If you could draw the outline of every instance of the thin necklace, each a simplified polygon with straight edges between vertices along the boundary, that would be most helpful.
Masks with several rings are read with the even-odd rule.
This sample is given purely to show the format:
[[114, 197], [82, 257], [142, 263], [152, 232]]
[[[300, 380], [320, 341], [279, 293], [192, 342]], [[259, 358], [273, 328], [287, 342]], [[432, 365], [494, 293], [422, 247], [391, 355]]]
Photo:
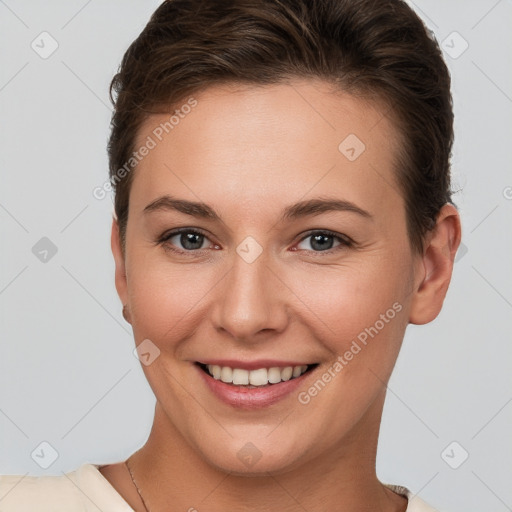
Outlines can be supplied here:
[[125, 462], [125, 464], [129, 472], [133, 483], [140, 497], [146, 511], [147, 512], [149, 512], [149, 508], [147, 506], [139, 488], [136, 483], [131, 469], [128, 463], [129, 459], [129, 457]]

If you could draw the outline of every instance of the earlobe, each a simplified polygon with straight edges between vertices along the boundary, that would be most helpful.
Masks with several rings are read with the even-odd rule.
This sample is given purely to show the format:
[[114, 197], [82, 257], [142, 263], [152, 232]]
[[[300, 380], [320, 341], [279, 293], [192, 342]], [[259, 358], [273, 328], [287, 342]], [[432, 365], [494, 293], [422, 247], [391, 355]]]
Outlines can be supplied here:
[[410, 311], [409, 322], [413, 324], [427, 324], [436, 318], [441, 310], [451, 278], [455, 256], [461, 240], [461, 234], [460, 217], [455, 207], [450, 204], [445, 204], [439, 213], [435, 227], [429, 235], [421, 262], [418, 266], [421, 275], [415, 285]]
[[128, 301], [126, 268], [125, 263], [125, 258], [123, 254], [120, 237], [119, 226], [115, 218], [113, 218], [111, 236], [111, 247], [115, 263], [115, 284], [118, 295], [123, 305], [126, 305]]

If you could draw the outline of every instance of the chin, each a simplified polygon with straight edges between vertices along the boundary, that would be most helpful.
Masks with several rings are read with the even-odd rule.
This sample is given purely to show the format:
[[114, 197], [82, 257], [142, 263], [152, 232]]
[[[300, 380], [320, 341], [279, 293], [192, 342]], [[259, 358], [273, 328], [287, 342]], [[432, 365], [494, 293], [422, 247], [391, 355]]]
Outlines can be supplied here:
[[263, 456], [258, 460], [249, 461], [245, 455], [246, 460], [242, 461], [235, 457], [216, 457], [214, 460], [208, 459], [209, 463], [218, 470], [235, 476], [254, 477], [268, 476], [269, 473], [277, 475], [286, 473], [298, 466], [295, 456], [291, 454], [272, 454], [271, 458], [267, 456]]
[[[297, 443], [290, 436], [286, 439], [276, 438], [270, 441], [266, 434], [259, 436], [228, 437], [222, 443], [218, 438], [205, 445], [206, 438], [202, 438], [196, 446], [202, 458], [210, 465], [220, 471], [234, 475], [249, 477], [268, 476], [268, 473], [279, 474], [286, 473], [300, 466], [306, 449], [297, 447]], [[304, 435], [298, 432], [299, 437]]]

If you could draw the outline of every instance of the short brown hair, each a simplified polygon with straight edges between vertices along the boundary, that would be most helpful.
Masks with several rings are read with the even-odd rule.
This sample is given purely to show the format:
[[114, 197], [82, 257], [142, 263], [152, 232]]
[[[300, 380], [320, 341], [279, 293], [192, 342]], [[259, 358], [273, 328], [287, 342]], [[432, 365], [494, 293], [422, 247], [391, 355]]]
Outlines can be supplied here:
[[126, 51], [119, 70], [110, 84], [110, 96], [114, 106], [108, 148], [110, 179], [115, 189], [115, 208], [124, 250], [130, 190], [134, 172], [127, 173], [120, 181], [117, 172], [131, 159], [138, 130], [143, 121], [158, 108], [170, 108], [191, 94], [221, 83], [268, 84], [282, 82], [292, 78], [320, 78], [347, 92], [380, 101], [387, 105], [403, 141], [397, 160], [397, 180], [405, 201], [408, 232], [412, 248], [422, 253], [426, 233], [433, 228], [440, 208], [451, 200], [450, 181], [450, 159], [453, 140], [453, 115], [449, 73], [435, 38], [409, 6], [403, 0], [168, 0], [159, 6], [142, 32]]

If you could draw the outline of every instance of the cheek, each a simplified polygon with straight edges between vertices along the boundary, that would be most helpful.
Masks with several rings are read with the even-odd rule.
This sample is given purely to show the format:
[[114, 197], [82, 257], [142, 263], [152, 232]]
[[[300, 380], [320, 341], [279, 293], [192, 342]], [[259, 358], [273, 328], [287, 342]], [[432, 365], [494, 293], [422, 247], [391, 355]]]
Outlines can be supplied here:
[[139, 259], [135, 252], [129, 272], [129, 290], [132, 324], [137, 342], [146, 338], [153, 340], [161, 350], [172, 350], [181, 339], [190, 336], [192, 330], [191, 321], [198, 322], [197, 312], [201, 310], [202, 303], [207, 300], [209, 294], [213, 289], [220, 275], [201, 269], [195, 264], [170, 264], [159, 258], [148, 258], [141, 254]]
[[292, 287], [294, 292], [304, 304], [303, 310], [306, 322], [317, 329], [316, 335], [334, 354], [341, 354], [348, 350], [353, 340], [358, 338], [364, 342], [365, 334], [369, 336], [368, 330], [375, 335], [375, 323], [379, 333], [379, 338], [389, 334], [394, 339], [396, 333], [403, 331], [405, 325], [403, 320], [406, 300], [409, 280], [406, 261], [394, 255], [393, 260], [375, 256], [375, 258], [368, 257], [364, 265], [349, 262], [332, 268], [318, 268], [309, 272], [288, 272], [287, 282], [294, 283]]
[[[388, 337], [396, 343], [402, 338], [398, 334], [404, 330], [403, 314], [398, 314], [396, 302], [403, 306], [406, 287], [405, 256], [400, 260], [397, 255], [385, 259], [377, 250], [374, 255], [347, 257], [342, 264], [332, 265], [297, 264], [281, 266], [278, 272], [286, 286], [276, 280], [273, 301], [288, 309], [290, 325], [299, 323], [308, 333], [308, 337], [315, 340], [329, 350], [335, 358], [350, 350], [352, 342], [357, 339], [362, 343], [380, 339], [382, 343], [372, 343], [384, 352], [392, 341], [384, 342]], [[218, 294], [229, 293], [229, 267], [207, 263], [170, 263], [162, 255], [148, 256], [147, 251], [134, 249], [128, 266], [130, 305], [133, 329], [137, 343], [149, 338], [163, 351], [174, 352], [199, 328], [210, 330], [208, 315], [221, 298]], [[374, 349], [364, 351], [374, 353]], [[393, 350], [385, 353], [391, 355]]]
[[[409, 277], [406, 257], [401, 263], [395, 254], [393, 261], [380, 258], [356, 271], [348, 268], [338, 269], [330, 275], [318, 273], [314, 275], [305, 274], [302, 281], [302, 295], [308, 298], [308, 305], [313, 313], [309, 318], [309, 326], [317, 328], [316, 337], [332, 354], [332, 360], [324, 366], [324, 371], [309, 388], [301, 389], [298, 396], [299, 402], [305, 405], [304, 413], [310, 416], [321, 415], [327, 423], [348, 431], [371, 403], [379, 396], [394, 367], [401, 345], [407, 324], [407, 300]], [[330, 432], [333, 441], [337, 432]]]

